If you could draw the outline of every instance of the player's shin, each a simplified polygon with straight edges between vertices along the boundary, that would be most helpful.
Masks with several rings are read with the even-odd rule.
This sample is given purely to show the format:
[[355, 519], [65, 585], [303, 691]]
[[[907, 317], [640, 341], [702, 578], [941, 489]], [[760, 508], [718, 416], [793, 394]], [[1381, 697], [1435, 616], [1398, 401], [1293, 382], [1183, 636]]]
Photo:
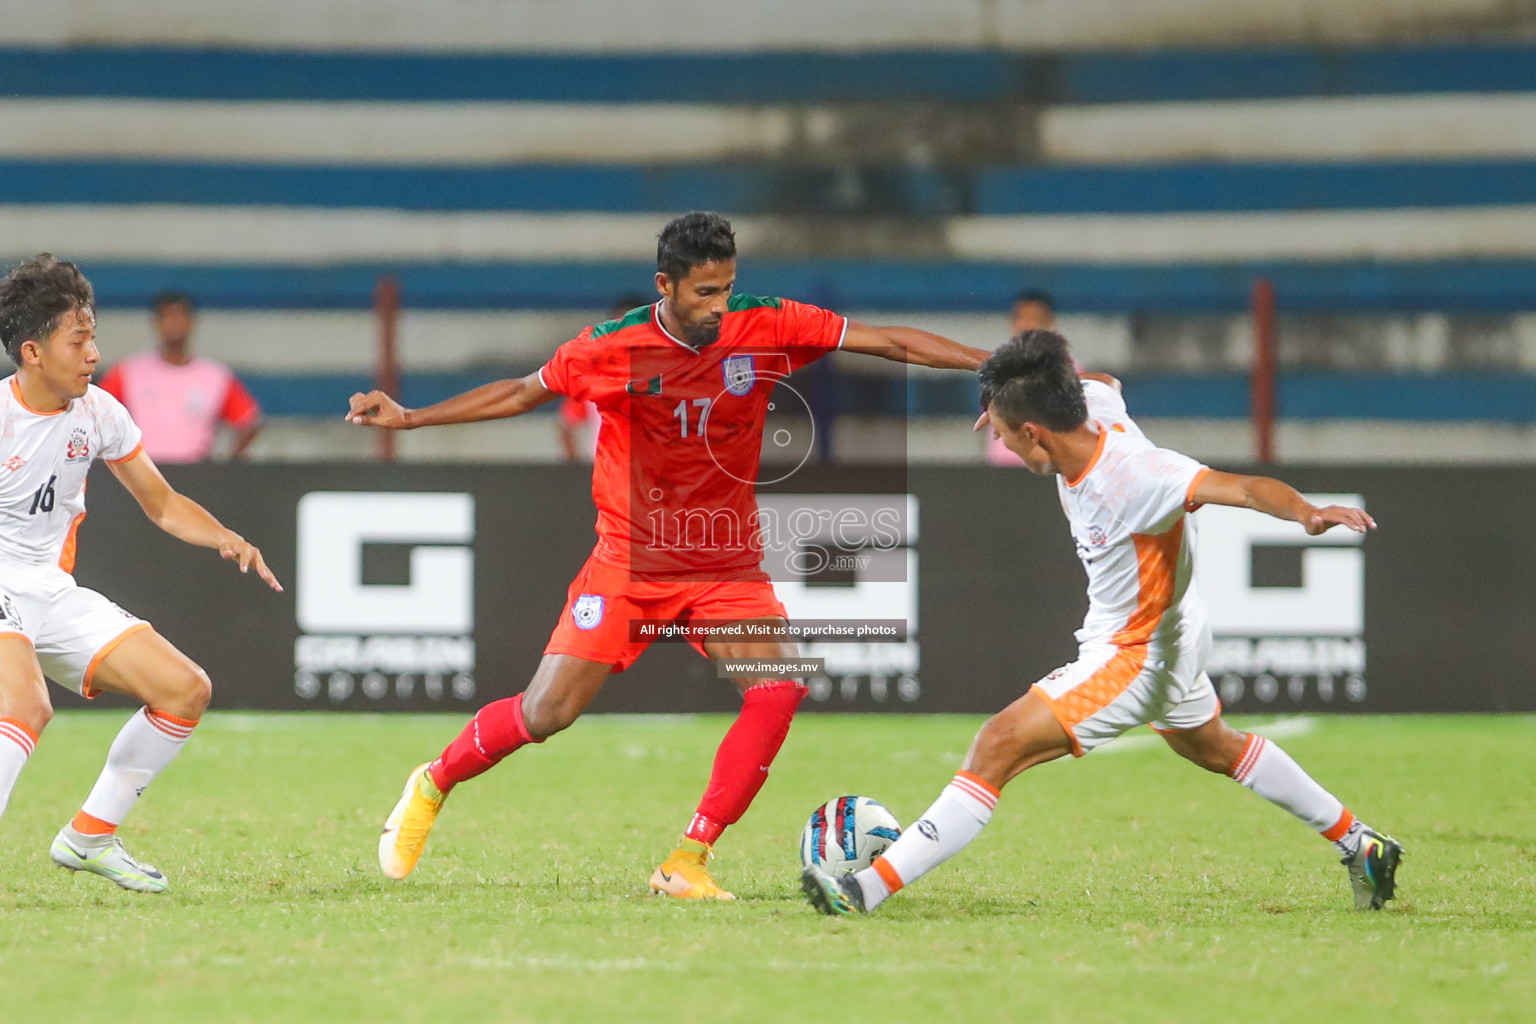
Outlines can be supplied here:
[[427, 775], [444, 796], [458, 783], [478, 776], [524, 745], [543, 741], [534, 739], [528, 729], [522, 710], [523, 693], [484, 706], [430, 766]]
[[142, 708], [132, 716], [120, 731], [109, 751], [107, 761], [95, 785], [70, 826], [81, 836], [110, 836], [127, 816], [145, 789], [176, 756], [197, 724], [197, 720], [181, 718], [148, 708]]
[[808, 690], [798, 682], [783, 680], [760, 683], [744, 691], [742, 709], [718, 748], [707, 789], [684, 837], [709, 846], [717, 840], [726, 827], [738, 821], [765, 783], [772, 763], [783, 744], [798, 706]]
[[17, 719], [0, 717], [0, 815], [3, 815], [20, 773], [37, 742], [37, 733], [27, 724]]
[[961, 770], [919, 820], [904, 831], [901, 837], [869, 868], [859, 872], [854, 876], [862, 892], [864, 910], [872, 910], [890, 896], [959, 852], [977, 837], [989, 822], [1000, 792], [980, 777]]
[[1248, 734], [1242, 755], [1227, 773], [1243, 786], [1300, 819], [1335, 845], [1346, 856], [1355, 853], [1366, 826], [1345, 808], [1339, 800], [1315, 781], [1278, 745], [1256, 734]]

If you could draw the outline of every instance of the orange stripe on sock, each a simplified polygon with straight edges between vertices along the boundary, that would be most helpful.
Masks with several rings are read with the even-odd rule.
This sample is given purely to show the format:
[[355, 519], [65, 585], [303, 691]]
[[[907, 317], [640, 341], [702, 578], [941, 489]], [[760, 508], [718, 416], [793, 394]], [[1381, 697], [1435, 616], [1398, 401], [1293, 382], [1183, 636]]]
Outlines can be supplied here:
[[76, 815], [71, 823], [71, 827], [77, 832], [84, 835], [109, 835], [114, 834], [117, 828], [116, 824], [110, 823], [89, 814], [82, 809]]
[[1331, 827], [1321, 832], [1322, 837], [1330, 841], [1338, 841], [1346, 835], [1356, 820], [1354, 815], [1345, 808], [1342, 812], [1337, 822]]
[[1247, 768], [1251, 767], [1251, 758], [1256, 755], [1258, 747], [1262, 742], [1262, 738], [1255, 733], [1248, 733], [1247, 739], [1238, 759], [1232, 765], [1227, 774], [1231, 777], [1240, 781]]
[[189, 736], [198, 723], [198, 719], [185, 719], [162, 712], [146, 708], [146, 718], [150, 724], [172, 739], [184, 740]]
[[37, 732], [24, 722], [10, 718], [0, 718], [0, 735], [10, 739], [23, 749], [28, 756], [34, 751], [38, 738]]
[[951, 785], [959, 792], [968, 796], [990, 810], [995, 806], [993, 799], [986, 793], [965, 780], [952, 780]]
[[983, 780], [967, 773], [962, 772], [953, 779], [951, 784], [959, 791], [969, 796], [980, 803], [989, 810], [994, 810], [998, 799], [998, 791]]
[[995, 787], [983, 778], [968, 771], [962, 770], [957, 773], [957, 778], [964, 778], [974, 783], [979, 786], [996, 800], [1000, 795], [999, 789]]
[[874, 861], [872, 866], [885, 883], [892, 895], [904, 887], [904, 883], [896, 871], [882, 855]]

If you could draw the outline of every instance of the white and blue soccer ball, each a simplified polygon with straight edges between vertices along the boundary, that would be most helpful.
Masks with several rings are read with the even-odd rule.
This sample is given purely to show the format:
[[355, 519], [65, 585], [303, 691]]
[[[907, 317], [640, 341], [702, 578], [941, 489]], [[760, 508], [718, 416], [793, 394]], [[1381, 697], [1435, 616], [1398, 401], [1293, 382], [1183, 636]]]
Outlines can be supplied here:
[[812, 813], [801, 837], [801, 862], [807, 867], [818, 866], [837, 875], [865, 869], [901, 836], [901, 827], [892, 813], [880, 803], [867, 797], [849, 795], [827, 802]]

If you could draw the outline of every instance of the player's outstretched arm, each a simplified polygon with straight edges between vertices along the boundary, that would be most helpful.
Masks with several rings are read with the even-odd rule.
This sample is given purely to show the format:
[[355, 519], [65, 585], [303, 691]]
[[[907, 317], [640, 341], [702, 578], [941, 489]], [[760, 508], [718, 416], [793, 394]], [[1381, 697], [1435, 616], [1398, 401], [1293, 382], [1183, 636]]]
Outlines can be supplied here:
[[1248, 508], [1282, 519], [1300, 523], [1309, 535], [1319, 535], [1338, 524], [1362, 534], [1376, 527], [1374, 519], [1362, 510], [1345, 506], [1318, 507], [1311, 504], [1296, 490], [1283, 482], [1272, 478], [1208, 471], [1198, 482], [1192, 495], [1193, 502]]
[[893, 361], [938, 368], [976, 370], [991, 353], [984, 350], [966, 346], [945, 337], [915, 328], [896, 326], [872, 326], [849, 319], [841, 349], [879, 356]]
[[413, 429], [417, 427], [500, 419], [520, 415], [559, 396], [545, 387], [536, 373], [523, 378], [497, 381], [420, 409], [407, 409], [382, 391], [353, 394], [345, 419], [353, 424], [394, 429]]
[[266, 564], [259, 550], [239, 535], [225, 527], [208, 511], [170, 486], [150, 457], [142, 452], [125, 462], [109, 463], [111, 470], [138, 502], [150, 520], [167, 533], [189, 544], [216, 549], [223, 558], [235, 561], [243, 573], [252, 569], [275, 590], [282, 591], [282, 586]]

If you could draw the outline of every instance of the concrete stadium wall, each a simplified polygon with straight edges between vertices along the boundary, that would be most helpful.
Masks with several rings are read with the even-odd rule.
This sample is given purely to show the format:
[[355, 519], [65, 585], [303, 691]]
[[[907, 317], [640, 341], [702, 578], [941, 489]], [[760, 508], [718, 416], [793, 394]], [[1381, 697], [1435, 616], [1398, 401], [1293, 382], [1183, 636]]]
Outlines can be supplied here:
[[213, 3], [200, 0], [58, 0], [46, 3], [12, 0], [0, 25], [0, 40], [55, 45], [84, 42], [191, 43], [304, 48], [583, 50], [960, 48], [964, 47], [1067, 48], [1275, 41], [1337, 42], [1505, 32], [1536, 24], [1536, 8], [1523, 0], [1151, 0], [949, 0], [941, 5], [917, 0], [775, 0], [650, 0], [644, 3], [609, 0], [376, 0], [269, 0]]

